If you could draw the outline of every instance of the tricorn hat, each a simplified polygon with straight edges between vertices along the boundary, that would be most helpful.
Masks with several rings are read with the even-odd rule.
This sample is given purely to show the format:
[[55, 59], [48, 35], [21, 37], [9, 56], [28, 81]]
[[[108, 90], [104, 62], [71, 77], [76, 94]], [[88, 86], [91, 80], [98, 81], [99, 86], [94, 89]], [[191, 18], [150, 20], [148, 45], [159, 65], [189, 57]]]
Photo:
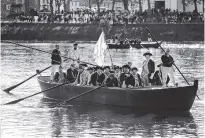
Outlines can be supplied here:
[[87, 64], [83, 63], [79, 64], [82, 66], [87, 67]]
[[142, 55], [144, 56], [148, 55], [151, 56], [153, 55], [149, 52], [147, 52]]
[[123, 65], [122, 68], [126, 68], [130, 69], [130, 66], [126, 64], [127, 65]]
[[77, 46], [79, 44], [75, 43], [74, 42], [73, 46]]
[[103, 68], [99, 66], [98, 66], [94, 69], [99, 70], [97, 69], [103, 70]]
[[119, 66], [115, 66], [114, 69], [114, 70], [119, 69], [121, 68]]
[[138, 71], [137, 67], [133, 67], [132, 70], [137, 70]]
[[110, 69], [110, 67], [108, 66], [104, 66], [104, 71], [106, 68]]

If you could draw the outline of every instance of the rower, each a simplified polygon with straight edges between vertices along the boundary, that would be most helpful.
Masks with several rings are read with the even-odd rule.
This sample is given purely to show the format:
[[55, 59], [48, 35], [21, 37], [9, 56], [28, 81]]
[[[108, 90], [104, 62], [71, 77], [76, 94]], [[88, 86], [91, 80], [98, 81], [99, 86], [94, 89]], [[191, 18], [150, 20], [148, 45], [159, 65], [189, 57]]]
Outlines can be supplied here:
[[104, 72], [103, 72], [105, 76], [105, 77], [104, 84], [109, 77], [110, 73], [110, 67], [109, 66], [105, 66], [104, 68]]
[[142, 86], [142, 82], [139, 74], [137, 73], [138, 69], [135, 67], [133, 67], [132, 70], [132, 74], [135, 80], [135, 84], [134, 87], [137, 87]]
[[115, 76], [113, 71], [110, 71], [110, 73], [106, 81], [106, 86], [109, 87], [118, 87], [118, 81], [116, 77]]
[[98, 86], [102, 85], [105, 79], [105, 74], [104, 76], [102, 69], [103, 71], [103, 68], [98, 66], [96, 68], [96, 72], [91, 75], [91, 79], [89, 83], [91, 86]]
[[74, 84], [78, 84], [82, 83], [83, 78], [84, 80], [83, 76], [84, 78], [86, 74], [85, 69], [87, 66], [87, 64], [83, 63], [81, 65], [80, 63], [78, 70], [78, 74], [76, 80]]
[[52, 67], [51, 72], [50, 81], [53, 81], [54, 78], [53, 77], [55, 76], [53, 75], [57, 73], [55, 72], [59, 72], [59, 68], [61, 64], [61, 58], [59, 49], [59, 45], [56, 45], [54, 51], [53, 49], [51, 58], [52, 62], [51, 60]]
[[123, 68], [123, 73], [121, 73], [120, 78], [121, 87], [126, 88], [133, 88], [135, 84], [135, 80], [133, 76], [130, 72], [130, 66], [129, 65], [125, 65], [121, 68]]
[[77, 78], [78, 72], [75, 67], [75, 64], [71, 64], [69, 69], [67, 71], [67, 80], [71, 83], [75, 82], [76, 78]]

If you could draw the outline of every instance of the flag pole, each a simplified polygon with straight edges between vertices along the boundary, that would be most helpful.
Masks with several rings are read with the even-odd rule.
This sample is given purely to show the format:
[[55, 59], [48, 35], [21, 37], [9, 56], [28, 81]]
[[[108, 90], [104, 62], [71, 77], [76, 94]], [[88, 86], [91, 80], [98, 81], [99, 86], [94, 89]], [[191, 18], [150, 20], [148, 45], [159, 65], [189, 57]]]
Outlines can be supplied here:
[[[107, 48], [108, 52], [110, 57], [111, 63], [112, 68], [114, 69], [114, 66], [111, 54], [108, 46]], [[104, 33], [104, 37], [106, 44], [107, 45], [105, 33]], [[102, 27], [102, 32], [105, 32], [104, 31]]]

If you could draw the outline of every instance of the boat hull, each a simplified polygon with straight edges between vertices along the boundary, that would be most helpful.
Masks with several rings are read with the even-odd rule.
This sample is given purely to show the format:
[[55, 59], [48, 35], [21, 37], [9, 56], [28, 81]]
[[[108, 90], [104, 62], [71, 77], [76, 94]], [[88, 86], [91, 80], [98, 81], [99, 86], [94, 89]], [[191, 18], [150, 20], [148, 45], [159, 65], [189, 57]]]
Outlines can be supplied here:
[[[192, 107], [196, 94], [198, 85], [194, 85], [192, 86], [181, 87], [169, 88], [154, 87], [150, 88], [138, 88], [134, 89], [118, 88], [114, 87], [110, 88], [106, 87], [103, 87], [88, 94], [80, 97], [72, 101], [101, 104], [119, 106], [124, 106], [133, 108], [144, 109], [170, 110], [187, 111]], [[74, 86], [67, 84], [62, 86], [61, 86], [45, 92], [43, 93], [45, 97], [61, 100], [67, 100], [70, 98], [83, 93], [92, 89], [96, 88], [97, 87], [81, 86]], [[60, 84], [54, 84], [48, 83], [49, 77], [43, 76], [39, 76], [38, 79], [39, 85], [40, 83], [41, 90], [45, 90], [49, 88], [53, 87]]]
[[[144, 47], [145, 48], [157, 48], [160, 46], [155, 42], [143, 42], [140, 44], [108, 44], [110, 50], [111, 49], [124, 49], [135, 48], [139, 48], [139, 49]], [[161, 43], [160, 41], [159, 43]]]

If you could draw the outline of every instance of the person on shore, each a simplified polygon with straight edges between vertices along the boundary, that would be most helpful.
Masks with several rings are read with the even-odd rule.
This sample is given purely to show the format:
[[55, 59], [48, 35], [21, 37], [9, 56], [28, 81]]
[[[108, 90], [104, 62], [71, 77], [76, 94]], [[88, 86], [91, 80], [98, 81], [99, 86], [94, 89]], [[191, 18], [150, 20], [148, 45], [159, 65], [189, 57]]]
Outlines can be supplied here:
[[59, 45], [56, 45], [54, 50], [52, 51], [51, 62], [52, 66], [50, 80], [52, 82], [54, 78], [54, 74], [56, 74], [56, 72], [59, 72], [59, 68], [61, 64], [61, 58], [59, 49]]
[[105, 75], [103, 73], [103, 68], [98, 66], [96, 68], [96, 72], [91, 75], [91, 78], [89, 84], [92, 86], [101, 86], [103, 83], [105, 79]]
[[76, 78], [77, 78], [78, 72], [75, 67], [75, 64], [71, 64], [69, 69], [67, 71], [67, 80], [71, 83], [75, 82]]
[[142, 83], [140, 75], [136, 72], [139, 70], [135, 67], [133, 67], [132, 70], [132, 74], [135, 80], [135, 84], [134, 87], [137, 87], [142, 86]]
[[154, 61], [150, 59], [152, 55], [150, 52], [147, 52], [142, 55], [145, 56], [146, 60], [143, 62], [142, 71], [141, 75], [142, 79], [143, 86], [151, 86], [153, 76], [154, 76], [155, 69], [155, 65]]
[[170, 53], [170, 49], [167, 49], [164, 55], [163, 54], [161, 58], [162, 62], [161, 70], [162, 72], [162, 82], [163, 86], [162, 84], [163, 87], [167, 86], [166, 82], [167, 80], [167, 76], [171, 77], [170, 78], [170, 82], [171, 80], [174, 86], [176, 85], [174, 75], [174, 69], [173, 67], [174, 61], [172, 57], [169, 53]]
[[122, 69], [123, 67], [123, 73], [121, 73], [120, 78], [121, 87], [126, 88], [133, 88], [135, 84], [135, 80], [133, 76], [130, 72], [130, 66], [128, 65], [123, 65]]
[[113, 71], [111, 71], [108, 78], [107, 78], [106, 82], [106, 86], [109, 87], [118, 87], [119, 85], [118, 86], [118, 81], [116, 77], [115, 76]]

